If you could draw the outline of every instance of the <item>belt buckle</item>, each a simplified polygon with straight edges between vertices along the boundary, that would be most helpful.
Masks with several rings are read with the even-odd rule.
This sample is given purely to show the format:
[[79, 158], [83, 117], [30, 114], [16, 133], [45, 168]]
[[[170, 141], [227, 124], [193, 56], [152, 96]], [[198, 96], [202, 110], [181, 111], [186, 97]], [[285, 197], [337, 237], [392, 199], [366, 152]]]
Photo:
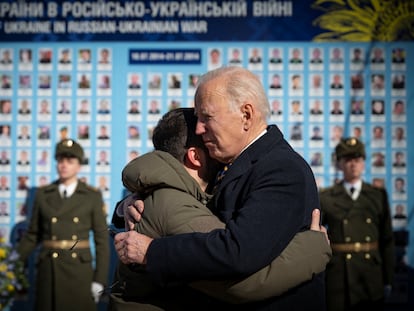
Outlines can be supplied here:
[[69, 240], [61, 240], [60, 243], [60, 248], [67, 248], [68, 244], [69, 244], [68, 241]]

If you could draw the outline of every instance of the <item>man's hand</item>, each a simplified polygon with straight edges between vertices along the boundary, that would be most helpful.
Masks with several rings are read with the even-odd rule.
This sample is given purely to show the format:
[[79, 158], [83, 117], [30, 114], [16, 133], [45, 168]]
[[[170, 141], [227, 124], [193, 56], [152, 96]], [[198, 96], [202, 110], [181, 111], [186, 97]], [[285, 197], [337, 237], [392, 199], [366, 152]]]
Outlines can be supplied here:
[[141, 200], [139, 200], [139, 196], [136, 194], [131, 194], [126, 197], [118, 204], [116, 212], [119, 217], [124, 217], [125, 225], [125, 231], [134, 230], [134, 225], [141, 220], [141, 215], [144, 210], [144, 202]]
[[136, 199], [128, 205], [124, 205], [124, 214], [126, 230], [134, 230], [134, 225], [141, 220], [141, 214], [143, 213], [144, 209], [144, 203], [142, 200]]
[[320, 225], [320, 210], [318, 209], [314, 209], [312, 212], [312, 219], [310, 227], [310, 230], [323, 232], [324, 233], [327, 240], [328, 244], [330, 244], [330, 241], [328, 237], [327, 230], [325, 227]]
[[140, 264], [146, 264], [146, 254], [149, 246], [153, 239], [147, 236], [141, 234], [135, 231], [126, 231], [128, 232], [119, 233], [115, 235], [114, 239], [114, 243], [118, 256], [122, 263], [127, 264], [131, 264], [135, 263]]

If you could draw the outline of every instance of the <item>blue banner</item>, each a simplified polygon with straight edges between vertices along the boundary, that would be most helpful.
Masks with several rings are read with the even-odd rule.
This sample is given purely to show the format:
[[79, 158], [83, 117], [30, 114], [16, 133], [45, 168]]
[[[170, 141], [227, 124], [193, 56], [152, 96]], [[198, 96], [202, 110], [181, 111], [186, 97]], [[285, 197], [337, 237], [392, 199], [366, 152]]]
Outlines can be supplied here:
[[152, 41], [243, 41], [247, 40], [260, 41], [291, 40], [308, 41], [321, 32], [320, 28], [313, 26], [312, 22], [322, 11], [310, 8], [312, 2], [307, 1], [46, 1], [22, 2], [4, 1], [0, 2], [0, 41], [9, 41]]

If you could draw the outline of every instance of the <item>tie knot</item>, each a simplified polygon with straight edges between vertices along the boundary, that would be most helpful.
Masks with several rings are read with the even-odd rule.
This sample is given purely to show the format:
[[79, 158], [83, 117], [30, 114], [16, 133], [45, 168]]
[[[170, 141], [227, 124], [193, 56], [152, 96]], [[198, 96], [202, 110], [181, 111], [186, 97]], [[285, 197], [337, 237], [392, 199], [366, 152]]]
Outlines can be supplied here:
[[353, 187], [352, 186], [349, 190], [351, 194], [351, 195], [355, 192], [355, 188]]

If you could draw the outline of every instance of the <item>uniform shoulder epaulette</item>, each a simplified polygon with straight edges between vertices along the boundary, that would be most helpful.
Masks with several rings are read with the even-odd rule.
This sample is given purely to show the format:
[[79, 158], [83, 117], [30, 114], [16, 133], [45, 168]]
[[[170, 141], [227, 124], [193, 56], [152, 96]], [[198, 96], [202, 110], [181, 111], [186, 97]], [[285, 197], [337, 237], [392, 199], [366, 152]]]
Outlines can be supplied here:
[[43, 191], [47, 191], [56, 189], [56, 185], [52, 183], [52, 184], [45, 185], [41, 186], [39, 186], [37, 190], [40, 191], [38, 190]]
[[332, 187], [323, 187], [325, 188], [320, 188], [319, 191], [320, 193], [324, 193], [332, 189]]
[[86, 189], [90, 191], [98, 192], [100, 191], [99, 188], [88, 184], [85, 184]]
[[378, 192], [382, 192], [380, 193], [386, 192], [386, 189], [382, 187], [375, 186], [371, 184], [367, 183], [368, 184], [365, 184], [367, 189], [369, 189], [371, 191]]

